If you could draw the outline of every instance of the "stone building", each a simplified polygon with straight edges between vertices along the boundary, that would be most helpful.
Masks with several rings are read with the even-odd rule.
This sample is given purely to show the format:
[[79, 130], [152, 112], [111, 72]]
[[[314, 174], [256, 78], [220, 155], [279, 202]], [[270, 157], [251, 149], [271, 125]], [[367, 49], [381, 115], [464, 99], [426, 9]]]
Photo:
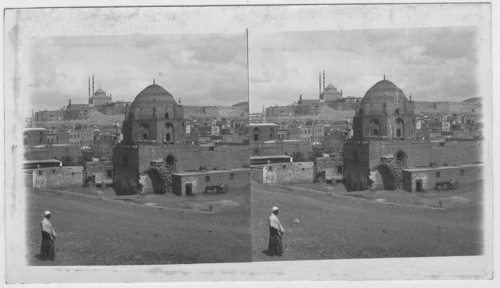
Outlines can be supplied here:
[[[182, 107], [178, 105], [171, 94], [162, 87], [154, 83], [140, 92], [132, 103], [123, 123], [123, 141], [115, 146], [113, 150], [113, 184], [115, 191], [118, 195], [145, 193], [161, 194], [169, 192], [179, 195], [185, 195], [180, 191], [173, 191], [172, 178], [173, 174], [180, 174], [186, 172], [217, 170], [230, 174], [232, 169], [249, 168], [249, 152], [248, 145], [233, 145], [217, 144], [205, 147], [186, 141], [186, 122]], [[194, 183], [183, 183], [188, 186], [195, 187]]]
[[273, 163], [262, 165], [252, 165], [251, 169], [252, 179], [253, 180], [259, 183], [278, 184], [308, 183], [312, 183], [315, 178], [315, 168], [313, 162], [286, 162], [281, 163]]
[[[373, 86], [366, 92], [353, 119], [353, 137], [344, 143], [344, 177], [346, 188], [351, 191], [355, 190], [378, 189], [390, 189], [403, 188], [403, 170], [418, 167], [428, 167], [420, 172], [432, 173], [441, 166], [457, 166], [467, 164], [480, 163], [482, 159], [481, 149], [482, 141], [450, 142], [436, 143], [422, 140], [416, 137], [416, 120], [413, 103], [407, 99], [403, 91], [390, 81], [384, 79]], [[413, 183], [404, 187], [414, 187], [420, 179], [413, 179]], [[435, 184], [428, 182], [428, 188]], [[417, 189], [413, 188], [409, 192]]]

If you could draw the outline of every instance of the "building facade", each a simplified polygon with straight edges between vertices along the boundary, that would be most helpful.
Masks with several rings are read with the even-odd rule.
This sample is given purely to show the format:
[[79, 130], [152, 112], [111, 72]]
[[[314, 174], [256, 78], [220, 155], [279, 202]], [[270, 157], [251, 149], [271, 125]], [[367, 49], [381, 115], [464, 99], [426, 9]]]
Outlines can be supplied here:
[[231, 169], [249, 168], [249, 152], [248, 145], [218, 145], [202, 146], [186, 141], [186, 122], [183, 111], [169, 92], [159, 85], [153, 83], [138, 94], [131, 105], [123, 124], [123, 141], [113, 148], [113, 183], [115, 191], [118, 195], [145, 193], [153, 193], [157, 194], [172, 193], [183, 196], [183, 192], [173, 190], [172, 179], [173, 173], [215, 170], [225, 170], [225, 173], [232, 173]]

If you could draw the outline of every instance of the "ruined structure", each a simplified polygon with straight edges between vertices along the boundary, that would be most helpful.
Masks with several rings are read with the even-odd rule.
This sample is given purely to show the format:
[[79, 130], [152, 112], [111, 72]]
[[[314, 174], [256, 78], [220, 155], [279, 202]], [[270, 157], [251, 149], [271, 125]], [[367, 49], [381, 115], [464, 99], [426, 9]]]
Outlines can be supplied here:
[[[249, 168], [249, 154], [248, 145], [216, 145], [212, 147], [203, 147], [186, 141], [186, 123], [182, 107], [176, 102], [171, 94], [162, 87], [154, 83], [147, 87], [137, 95], [130, 107], [123, 124], [123, 141], [113, 148], [113, 184], [116, 194], [121, 195], [143, 193], [153, 193], [157, 194], [172, 193], [179, 195], [195, 194], [203, 188], [201, 183], [193, 183], [197, 178], [192, 178], [177, 185], [172, 184], [173, 174], [180, 175], [175, 179], [184, 179], [183, 173], [198, 172], [202, 174], [211, 170], [225, 171], [229, 179], [233, 169]], [[202, 185], [213, 185], [212, 181], [205, 181]], [[173, 191], [176, 186], [180, 191]], [[197, 191], [192, 190], [197, 187]], [[185, 193], [186, 189], [190, 193]]]
[[[360, 103], [359, 107], [353, 120], [353, 137], [344, 143], [344, 178], [346, 187], [349, 191], [372, 189], [390, 189], [403, 188], [408, 191], [421, 191], [432, 188], [435, 183], [424, 179], [431, 179], [428, 175], [443, 166], [447, 166], [447, 171], [451, 169], [462, 170], [459, 165], [479, 163], [482, 161], [481, 148], [481, 141], [471, 141], [435, 143], [416, 138], [416, 123], [413, 102], [408, 100], [402, 90], [384, 78], [369, 89]], [[466, 172], [459, 172], [457, 178], [458, 182], [462, 178], [470, 180]], [[403, 183], [403, 175], [418, 175], [419, 177], [408, 176], [404, 179], [411, 179]], [[417, 167], [426, 167], [426, 169], [412, 170]], [[450, 171], [449, 175], [456, 175]]]

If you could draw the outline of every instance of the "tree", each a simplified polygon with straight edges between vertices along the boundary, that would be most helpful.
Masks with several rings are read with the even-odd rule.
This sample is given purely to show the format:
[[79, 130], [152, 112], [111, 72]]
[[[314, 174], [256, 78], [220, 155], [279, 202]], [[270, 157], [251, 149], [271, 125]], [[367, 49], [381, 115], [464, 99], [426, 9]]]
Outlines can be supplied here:
[[304, 153], [299, 151], [294, 151], [291, 156], [292, 157], [294, 162], [304, 162], [305, 160]]
[[61, 158], [62, 166], [73, 166], [75, 163], [75, 161], [73, 157], [71, 156], [64, 156]]

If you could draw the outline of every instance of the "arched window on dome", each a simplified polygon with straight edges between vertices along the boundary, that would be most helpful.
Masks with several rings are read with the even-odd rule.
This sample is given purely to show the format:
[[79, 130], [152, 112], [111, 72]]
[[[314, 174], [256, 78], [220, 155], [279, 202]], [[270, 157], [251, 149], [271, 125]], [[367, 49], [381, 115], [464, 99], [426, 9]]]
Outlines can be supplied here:
[[139, 127], [139, 134], [140, 140], [149, 140], [150, 138], [150, 126], [146, 123], [141, 123]]
[[253, 130], [253, 137], [254, 141], [259, 141], [260, 135], [260, 129], [257, 127], [256, 126]]
[[397, 118], [395, 122], [395, 137], [398, 138], [404, 138], [404, 122], [401, 118]]
[[168, 143], [173, 143], [174, 141], [174, 127], [172, 123], [168, 122], [165, 125], [165, 142]]
[[381, 127], [380, 122], [378, 119], [374, 118], [370, 120], [369, 128], [370, 134], [370, 136], [379, 136], [381, 133]]

